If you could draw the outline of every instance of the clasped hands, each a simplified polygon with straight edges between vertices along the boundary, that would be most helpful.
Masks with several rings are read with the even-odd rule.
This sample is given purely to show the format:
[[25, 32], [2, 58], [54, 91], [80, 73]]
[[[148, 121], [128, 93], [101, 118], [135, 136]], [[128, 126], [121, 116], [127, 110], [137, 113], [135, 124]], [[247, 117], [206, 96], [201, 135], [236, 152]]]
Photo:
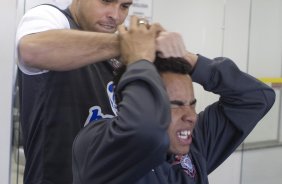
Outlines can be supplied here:
[[143, 59], [153, 62], [157, 52], [159, 57], [167, 58], [170, 57], [184, 57], [187, 52], [182, 38], [180, 34], [173, 32], [168, 32], [158, 23], [149, 24], [147, 20], [143, 18], [139, 18], [136, 16], [132, 16], [130, 22], [129, 26], [128, 28], [121, 24], [118, 28], [121, 54], [122, 59], [125, 64], [129, 64], [137, 61]]

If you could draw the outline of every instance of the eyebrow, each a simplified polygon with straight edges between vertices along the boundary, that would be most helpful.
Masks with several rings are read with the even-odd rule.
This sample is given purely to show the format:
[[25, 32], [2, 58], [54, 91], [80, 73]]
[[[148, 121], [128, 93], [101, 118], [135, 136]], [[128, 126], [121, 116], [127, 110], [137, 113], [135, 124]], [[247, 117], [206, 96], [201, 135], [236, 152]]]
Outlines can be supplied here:
[[196, 104], [197, 100], [195, 99], [193, 99], [193, 100], [188, 103], [188, 104], [185, 102], [178, 100], [174, 100], [170, 101], [171, 104], [181, 106], [186, 106], [184, 105], [188, 106], [187, 105], [191, 106]]
[[121, 4], [132, 5], [133, 3], [133, 1], [129, 2], [125, 2]]
[[123, 3], [123, 5], [131, 6], [133, 3], [131, 2], [127, 2]]
[[[125, 4], [132, 5], [133, 3], [133, 1], [127, 1], [129, 2], [124, 2], [120, 4]], [[110, 0], [108, 1], [114, 2], [118, 2], [118, 0]]]

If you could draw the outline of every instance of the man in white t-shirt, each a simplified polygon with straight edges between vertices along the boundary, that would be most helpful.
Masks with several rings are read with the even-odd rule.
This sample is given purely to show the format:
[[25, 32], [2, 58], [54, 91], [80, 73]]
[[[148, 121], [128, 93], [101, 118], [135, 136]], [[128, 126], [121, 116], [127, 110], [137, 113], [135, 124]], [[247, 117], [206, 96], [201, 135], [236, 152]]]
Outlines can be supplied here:
[[[111, 117], [115, 116], [116, 109], [114, 100], [112, 80], [114, 69], [119, 65], [116, 59], [120, 54], [118, 37], [115, 33], [118, 25], [123, 24], [133, 0], [74, 0], [65, 11], [49, 5], [41, 5], [31, 9], [25, 14], [19, 24], [16, 38], [18, 65], [19, 69], [18, 75], [19, 85], [21, 124], [23, 132], [23, 138], [26, 163], [24, 177], [24, 183], [33, 184], [67, 184], [72, 183], [71, 160], [71, 150], [73, 140], [83, 125], [98, 119]], [[163, 31], [156, 37], [157, 50], [162, 57], [184, 57], [188, 60], [196, 56], [186, 51], [180, 35]]]

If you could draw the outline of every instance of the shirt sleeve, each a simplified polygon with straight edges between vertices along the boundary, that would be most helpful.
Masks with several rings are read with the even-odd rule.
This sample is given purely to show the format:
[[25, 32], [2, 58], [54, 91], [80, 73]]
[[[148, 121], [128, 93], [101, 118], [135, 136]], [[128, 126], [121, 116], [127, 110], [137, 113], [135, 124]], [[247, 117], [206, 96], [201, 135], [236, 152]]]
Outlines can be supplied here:
[[21, 70], [25, 73], [30, 75], [43, 73], [47, 71], [34, 68], [29, 67], [25, 65], [24, 64], [19, 54], [18, 49], [18, 45], [20, 40], [23, 36], [36, 33], [54, 29], [70, 29], [70, 26], [68, 21], [64, 14], [61, 12], [56, 8], [52, 6], [46, 5], [41, 5], [33, 8], [26, 12], [26, 13], [19, 22], [16, 34], [16, 60], [18, 60], [18, 65]]
[[207, 107], [204, 111], [199, 113], [197, 124], [195, 129], [193, 142], [196, 149], [200, 151], [206, 162], [207, 172], [210, 173], [228, 157], [243, 141], [256, 125], [271, 108], [275, 100], [275, 93], [273, 89], [248, 74], [241, 71], [239, 69], [230, 59], [221, 57], [213, 60], [208, 59], [202, 56], [199, 56], [199, 60], [193, 73], [192, 76], [193, 81], [199, 83], [206, 90], [214, 93], [220, 95], [219, 101], [216, 102]]

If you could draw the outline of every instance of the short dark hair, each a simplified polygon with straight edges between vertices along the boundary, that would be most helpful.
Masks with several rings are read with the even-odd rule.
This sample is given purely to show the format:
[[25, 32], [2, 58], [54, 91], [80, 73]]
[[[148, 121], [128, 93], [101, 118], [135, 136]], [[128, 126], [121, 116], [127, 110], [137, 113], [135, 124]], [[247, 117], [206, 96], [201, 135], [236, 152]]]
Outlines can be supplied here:
[[188, 61], [187, 61], [183, 58], [178, 57], [176, 58], [170, 57], [172, 58], [164, 58], [156, 57], [154, 64], [157, 70], [160, 74], [165, 72], [169, 72], [182, 74], [187, 75], [191, 73], [192, 69], [192, 67]]
[[[192, 71], [192, 67], [188, 61], [183, 58], [178, 57], [174, 58], [173, 57], [167, 58], [161, 58], [157, 56], [154, 62], [154, 64], [157, 70], [160, 74], [162, 73], [169, 72], [186, 75], [189, 75]], [[122, 65], [114, 71], [114, 76], [113, 83], [116, 87], [121, 77], [126, 70], [126, 65]], [[115, 90], [115, 95], [116, 103], [118, 104], [121, 100], [121, 96]]]

